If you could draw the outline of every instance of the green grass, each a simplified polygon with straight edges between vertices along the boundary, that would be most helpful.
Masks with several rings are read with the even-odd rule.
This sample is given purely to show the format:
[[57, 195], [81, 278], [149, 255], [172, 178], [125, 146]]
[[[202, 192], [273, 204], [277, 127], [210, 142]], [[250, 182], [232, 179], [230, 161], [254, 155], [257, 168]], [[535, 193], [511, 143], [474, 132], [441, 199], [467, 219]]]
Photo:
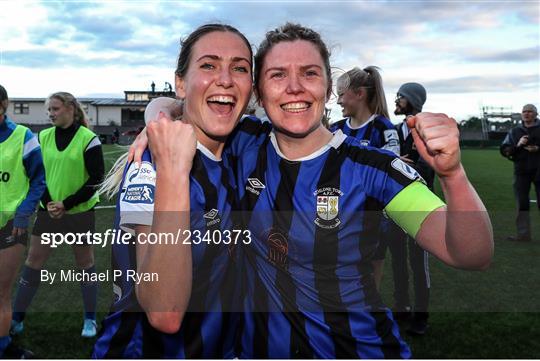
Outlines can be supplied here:
[[[540, 263], [540, 219], [535, 203], [530, 204], [534, 243], [528, 244], [513, 243], [505, 241], [506, 236], [514, 234], [515, 205], [512, 188], [512, 163], [501, 157], [497, 149], [467, 149], [462, 152], [462, 161], [470, 179], [487, 208], [494, 228], [495, 254], [491, 267], [485, 272], [469, 272], [451, 269], [432, 257], [430, 259], [431, 282], [430, 317], [430, 329], [425, 337], [415, 338], [405, 335], [416, 358], [534, 358], [540, 356]], [[392, 283], [389, 256], [384, 271], [387, 276], [383, 280], [382, 291], [386, 304], [392, 304]], [[410, 296], [414, 295], [411, 284]]]
[[[412, 338], [404, 336], [410, 344], [416, 358], [536, 358], [540, 353], [540, 218], [532, 203], [533, 235], [536, 242], [529, 244], [516, 244], [503, 241], [506, 236], [514, 233], [514, 200], [512, 190], [512, 164], [501, 157], [496, 149], [466, 149], [462, 154], [464, 165], [471, 180], [489, 210], [494, 229], [495, 241], [495, 256], [491, 268], [484, 272], [466, 272], [449, 268], [432, 257], [430, 261], [431, 277], [430, 328], [427, 335], [421, 338]], [[27, 316], [24, 334], [17, 339], [20, 343], [36, 352], [41, 358], [89, 358], [94, 340], [84, 340], [79, 336], [82, 323], [82, 303], [78, 283], [64, 284], [60, 287], [42, 285]], [[73, 268], [74, 262], [70, 247], [61, 247], [56, 250], [46, 266], [50, 271]], [[99, 320], [108, 310], [112, 296], [110, 285], [102, 283], [99, 293]], [[113, 209], [96, 211], [98, 233], [112, 226]], [[99, 270], [110, 268], [110, 248], [98, 248], [96, 252], [96, 263]], [[385, 300], [391, 305], [391, 272], [389, 260], [385, 266], [382, 293]], [[108, 168], [122, 152], [123, 147], [105, 146], [105, 157]], [[102, 202], [103, 206], [114, 202]]]

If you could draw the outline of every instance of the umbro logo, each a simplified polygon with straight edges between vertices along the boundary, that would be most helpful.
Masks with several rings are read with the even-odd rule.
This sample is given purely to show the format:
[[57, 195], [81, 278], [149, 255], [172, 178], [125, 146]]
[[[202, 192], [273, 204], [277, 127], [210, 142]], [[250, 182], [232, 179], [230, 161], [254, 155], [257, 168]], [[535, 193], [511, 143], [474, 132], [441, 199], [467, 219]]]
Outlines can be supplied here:
[[217, 209], [211, 209], [211, 210], [204, 214], [203, 217], [204, 218], [206, 219], [206, 226], [209, 227], [221, 222], [221, 220], [219, 216], [218, 217], [219, 213]]
[[217, 209], [213, 209], [211, 210], [205, 214], [204, 215], [203, 217], [207, 219], [213, 220], [218, 214], [218, 210]]
[[253, 188], [260, 189], [264, 189], [265, 187], [265, 186], [259, 179], [255, 178], [248, 178], [248, 181]]
[[266, 188], [265, 186], [259, 179], [255, 178], [248, 178], [248, 183], [246, 186], [246, 190], [256, 195], [260, 195], [260, 190]]

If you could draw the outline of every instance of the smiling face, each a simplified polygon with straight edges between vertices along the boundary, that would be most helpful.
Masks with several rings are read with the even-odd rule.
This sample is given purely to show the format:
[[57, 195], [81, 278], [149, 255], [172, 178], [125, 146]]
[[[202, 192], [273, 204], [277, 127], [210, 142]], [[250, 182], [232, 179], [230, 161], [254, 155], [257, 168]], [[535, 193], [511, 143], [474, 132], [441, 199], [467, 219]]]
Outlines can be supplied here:
[[66, 128], [72, 125], [74, 118], [74, 108], [72, 104], [65, 105], [59, 98], [51, 97], [48, 103], [48, 112], [49, 118], [54, 125], [61, 128]]
[[260, 76], [260, 92], [259, 96], [262, 104], [275, 129], [290, 136], [298, 138], [306, 136], [321, 126], [321, 120], [324, 113], [328, 89], [328, 81], [323, 60], [316, 46], [306, 40], [285, 41], [274, 45], [265, 56]]
[[251, 95], [252, 85], [251, 62], [251, 53], [244, 41], [237, 35], [230, 32], [215, 31], [207, 34], [198, 39], [194, 46], [190, 57], [188, 69], [184, 77], [176, 76], [176, 90], [177, 96], [184, 99], [184, 110], [183, 119], [194, 126], [197, 138], [200, 142], [211, 150], [214, 142], [223, 142], [232, 131], [243, 113]]
[[342, 108], [342, 113], [344, 117], [350, 117], [355, 118], [359, 111], [362, 106], [365, 105], [365, 92], [361, 89], [357, 91], [348, 88], [338, 80], [337, 88], [337, 92], [338, 96], [337, 102]]

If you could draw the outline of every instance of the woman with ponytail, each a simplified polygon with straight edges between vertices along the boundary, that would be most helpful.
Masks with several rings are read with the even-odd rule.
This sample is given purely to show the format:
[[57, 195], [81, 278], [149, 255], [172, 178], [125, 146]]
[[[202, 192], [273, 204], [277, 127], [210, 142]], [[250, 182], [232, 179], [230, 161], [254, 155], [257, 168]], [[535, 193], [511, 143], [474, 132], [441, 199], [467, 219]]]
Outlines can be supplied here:
[[345, 118], [333, 124], [331, 130], [341, 129], [345, 134], [357, 138], [364, 144], [388, 150], [399, 156], [399, 140], [394, 126], [390, 121], [381, 77], [377, 67], [369, 66], [362, 70], [356, 67], [348, 71], [339, 77], [337, 83], [338, 103], [342, 108]]
[[[39, 135], [39, 141], [41, 146], [47, 187], [41, 200], [37, 218], [32, 233], [30, 249], [23, 270], [14, 306], [12, 333], [17, 334], [23, 331], [23, 322], [25, 313], [37, 291], [40, 281], [40, 273], [52, 250], [51, 245], [41, 242], [41, 234], [46, 233], [74, 233], [81, 239], [89, 242], [88, 236], [79, 235], [95, 232], [95, 222], [94, 207], [100, 201], [96, 190], [104, 176], [104, 164], [101, 144], [98, 136], [88, 128], [87, 117], [81, 105], [72, 94], [65, 92], [58, 92], [49, 96], [46, 104], [50, 119], [54, 126], [44, 130]], [[97, 282], [84, 282], [80, 283], [85, 313], [81, 337], [94, 337], [96, 333], [96, 324]], [[88, 275], [88, 279], [95, 279], [94, 253], [92, 244], [88, 243], [83, 245], [72, 245], [77, 268]]]
[[[387, 150], [399, 156], [400, 152], [399, 138], [395, 127], [389, 119], [382, 79], [377, 66], [369, 66], [362, 70], [356, 66], [339, 77], [337, 82], [338, 104], [342, 106], [343, 115], [347, 117], [331, 125], [332, 132], [340, 129], [347, 135], [357, 138], [364, 145]], [[380, 243], [373, 260], [374, 276], [377, 288], [379, 288], [382, 276], [383, 263], [387, 246], [396, 231], [394, 226], [387, 220], [382, 220], [382, 234]]]

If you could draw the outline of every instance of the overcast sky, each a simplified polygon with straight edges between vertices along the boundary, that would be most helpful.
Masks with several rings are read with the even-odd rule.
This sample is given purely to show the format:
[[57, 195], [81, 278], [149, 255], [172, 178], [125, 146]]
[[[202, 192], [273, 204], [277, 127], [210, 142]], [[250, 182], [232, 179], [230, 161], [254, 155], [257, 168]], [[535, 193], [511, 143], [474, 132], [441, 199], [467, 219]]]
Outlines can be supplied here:
[[[201, 24], [208, 22], [228, 23], [243, 31], [255, 47], [261, 41], [264, 33], [288, 21], [294, 21], [318, 30], [332, 50], [332, 64], [337, 70], [375, 65], [381, 68], [389, 108], [393, 111], [393, 99], [400, 84], [414, 80], [425, 85], [429, 96], [423, 110], [445, 112], [459, 120], [480, 114], [480, 105], [509, 107], [518, 113], [525, 102], [540, 105], [540, 1], [270, 1], [266, 2], [246, 1], [131, 1], [97, 2], [82, 1], [60, 2], [0, 1], [0, 83], [6, 87], [11, 97], [44, 97], [57, 90], [68, 91], [79, 97], [97, 96], [122, 97], [124, 90], [147, 90], [153, 80], [160, 90], [166, 81], [173, 83], [173, 75], [180, 39]], [[341, 119], [341, 110], [333, 98], [330, 103], [332, 120]]]

